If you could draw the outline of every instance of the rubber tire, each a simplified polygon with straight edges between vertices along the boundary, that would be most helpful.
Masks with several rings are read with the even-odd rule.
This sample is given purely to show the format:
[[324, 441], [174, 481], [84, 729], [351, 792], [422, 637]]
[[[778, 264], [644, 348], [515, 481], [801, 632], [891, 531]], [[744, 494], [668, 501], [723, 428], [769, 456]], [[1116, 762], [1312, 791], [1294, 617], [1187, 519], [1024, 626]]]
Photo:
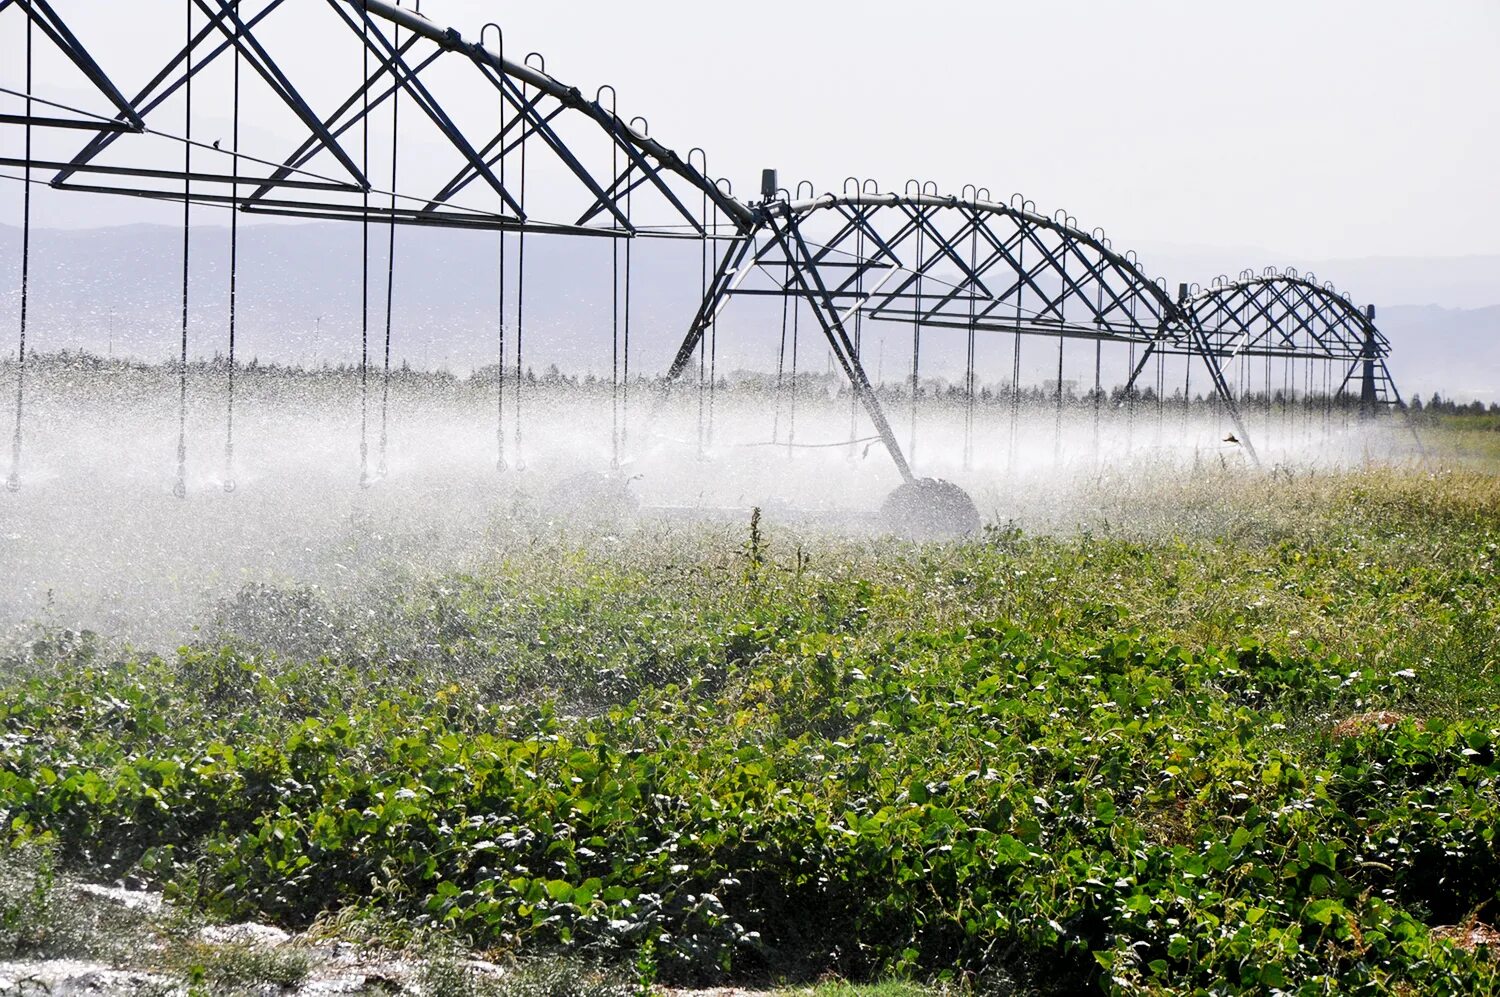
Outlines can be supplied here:
[[958, 539], [979, 534], [982, 524], [981, 517], [976, 505], [964, 490], [952, 482], [933, 478], [922, 478], [901, 484], [886, 499], [881, 508], [879, 516], [882, 529], [914, 541]]

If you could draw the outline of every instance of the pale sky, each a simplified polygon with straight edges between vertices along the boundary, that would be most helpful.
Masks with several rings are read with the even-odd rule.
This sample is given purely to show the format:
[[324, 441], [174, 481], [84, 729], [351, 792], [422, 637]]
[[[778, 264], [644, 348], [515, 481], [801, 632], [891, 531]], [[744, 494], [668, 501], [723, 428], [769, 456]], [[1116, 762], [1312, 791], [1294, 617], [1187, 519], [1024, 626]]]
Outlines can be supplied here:
[[[764, 0], [753, 5], [657, 0], [502, 3], [495, 0], [424, 0], [423, 13], [474, 38], [488, 19], [504, 23], [509, 57], [540, 50], [552, 75], [590, 94], [603, 82], [618, 87], [621, 115], [646, 115], [653, 135], [682, 153], [696, 144], [709, 150], [711, 172], [732, 178], [741, 194], [754, 192], [761, 167], [777, 167], [786, 186], [807, 177], [821, 189], [838, 189], [851, 173], [897, 189], [909, 177], [935, 180], [946, 193], [975, 182], [1001, 198], [1021, 190], [1046, 212], [1065, 207], [1085, 229], [1102, 225], [1120, 248], [1162, 243], [1263, 249], [1287, 258], [1500, 254], [1500, 1], [1276, 0], [1234, 3], [1173, 0], [1026, 2]], [[141, 69], [180, 37], [182, 4], [168, 0], [57, 0], [63, 14], [89, 12], [80, 35], [131, 37]], [[39, 203], [43, 223], [80, 224], [93, 217], [63, 194]], [[14, 31], [6, 36], [0, 74], [11, 84], [18, 69]], [[315, 38], [283, 42], [314, 52]], [[127, 91], [144, 77], [122, 69]]]
[[1450, 255], [1500, 252], [1500, 3], [1495, 0], [1244, 0], [1078, 0], [1055, 2], [769, 0], [744, 5], [660, 0], [495, 3], [491, 0], [424, 0], [424, 13], [469, 32], [489, 18], [506, 24], [508, 49], [546, 52], [549, 72], [588, 91], [605, 81], [619, 88], [621, 110], [649, 115], [654, 134], [676, 147], [704, 146], [715, 170], [752, 189], [762, 165], [834, 188], [849, 174], [879, 178], [888, 188], [910, 177], [933, 178], [947, 192], [973, 182], [1003, 194], [1021, 190], [1047, 211], [1063, 206], [1086, 227], [1102, 225], [1122, 247], [1148, 242], [1265, 247], [1299, 258], [1381, 255]]

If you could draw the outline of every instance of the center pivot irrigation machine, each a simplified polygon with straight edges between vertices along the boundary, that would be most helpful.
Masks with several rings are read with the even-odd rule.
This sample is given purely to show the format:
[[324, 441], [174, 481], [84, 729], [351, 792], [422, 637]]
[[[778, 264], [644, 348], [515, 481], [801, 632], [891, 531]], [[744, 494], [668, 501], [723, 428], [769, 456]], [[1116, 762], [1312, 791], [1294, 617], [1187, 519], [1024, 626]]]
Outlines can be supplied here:
[[[737, 199], [726, 181], [711, 178], [702, 149], [681, 155], [651, 136], [645, 118], [623, 118], [608, 85], [591, 96], [550, 76], [539, 53], [513, 58], [500, 25], [486, 25], [476, 41], [386, 0], [152, 0], [136, 5], [140, 37], [103, 30], [93, 0], [1, 0], [0, 171], [23, 186], [19, 312], [10, 490], [23, 485], [33, 189], [112, 193], [181, 204], [182, 258], [161, 261], [182, 275], [176, 493], [186, 496], [188, 372], [191, 239], [196, 208], [229, 209], [229, 294], [222, 339], [228, 351], [225, 487], [233, 483], [237, 275], [241, 214], [345, 220], [362, 228], [360, 467], [366, 484], [384, 469], [386, 393], [371, 397], [370, 382], [390, 384], [390, 289], [397, 276], [396, 230], [404, 225], [495, 231], [495, 463], [514, 467], [522, 445], [528, 234], [612, 239], [610, 301], [614, 460], [621, 457], [620, 412], [630, 404], [632, 245], [637, 238], [695, 240], [701, 245], [701, 303], [666, 374], [665, 384], [691, 379], [714, 392], [718, 323], [735, 298], [771, 298], [781, 317], [778, 387], [791, 326], [793, 385], [799, 329], [814, 331], [902, 480], [886, 507], [899, 514], [967, 528], [978, 524], [972, 501], [956, 485], [916, 475], [924, 400], [923, 333], [964, 338], [964, 375], [944, 400], [959, 412], [965, 467], [974, 458], [979, 410], [1010, 410], [1013, 449], [1024, 350], [1033, 362], [1056, 344], [1057, 378], [1048, 385], [1063, 418], [1065, 344], [1092, 354], [1093, 389], [1070, 406], [1100, 413], [1165, 402], [1169, 357], [1186, 407], [1197, 387], [1250, 461], [1274, 406], [1363, 414], [1405, 409], [1386, 366], [1390, 350], [1373, 314], [1309, 275], [1272, 271], [1169, 289], [1096, 229], [1087, 232], [1063, 211], [1047, 216], [1019, 195], [1000, 201], [978, 186], [950, 196], [914, 180], [895, 193], [852, 179], [837, 193], [784, 189], [767, 169], [757, 199]], [[866, 346], [875, 325], [911, 339], [899, 387], [871, 381]], [[992, 383], [977, 376], [983, 353], [1011, 367]], [[371, 241], [389, 244], [383, 273], [371, 271]], [[387, 305], [381, 330], [368, 302], [384, 290]], [[378, 415], [376, 467], [369, 450]]]

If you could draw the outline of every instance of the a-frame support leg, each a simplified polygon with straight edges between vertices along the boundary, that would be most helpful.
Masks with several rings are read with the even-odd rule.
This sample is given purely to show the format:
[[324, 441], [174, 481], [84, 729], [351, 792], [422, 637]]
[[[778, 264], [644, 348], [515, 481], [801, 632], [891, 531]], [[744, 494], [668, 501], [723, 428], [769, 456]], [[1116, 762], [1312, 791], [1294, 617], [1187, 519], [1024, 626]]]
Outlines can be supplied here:
[[[1189, 337], [1192, 349], [1190, 357], [1195, 356], [1201, 359], [1207, 369], [1218, 396], [1233, 424], [1240, 444], [1256, 466], [1260, 466], [1259, 458], [1219, 364], [1202, 331], [1194, 323], [1189, 328]], [[1140, 375], [1158, 348], [1158, 341], [1153, 341], [1147, 347], [1129, 378], [1123, 393], [1128, 397]]]

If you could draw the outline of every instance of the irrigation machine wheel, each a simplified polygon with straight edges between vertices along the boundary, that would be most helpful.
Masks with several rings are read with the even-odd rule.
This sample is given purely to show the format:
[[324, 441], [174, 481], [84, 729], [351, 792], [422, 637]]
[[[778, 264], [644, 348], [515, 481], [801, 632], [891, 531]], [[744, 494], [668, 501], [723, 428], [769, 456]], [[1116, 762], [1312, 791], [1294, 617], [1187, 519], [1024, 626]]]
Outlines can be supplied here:
[[918, 478], [898, 486], [883, 502], [879, 516], [881, 527], [889, 531], [912, 540], [936, 540], [962, 538], [977, 534], [981, 528], [981, 517], [973, 500], [961, 487], [949, 481], [933, 478]]

